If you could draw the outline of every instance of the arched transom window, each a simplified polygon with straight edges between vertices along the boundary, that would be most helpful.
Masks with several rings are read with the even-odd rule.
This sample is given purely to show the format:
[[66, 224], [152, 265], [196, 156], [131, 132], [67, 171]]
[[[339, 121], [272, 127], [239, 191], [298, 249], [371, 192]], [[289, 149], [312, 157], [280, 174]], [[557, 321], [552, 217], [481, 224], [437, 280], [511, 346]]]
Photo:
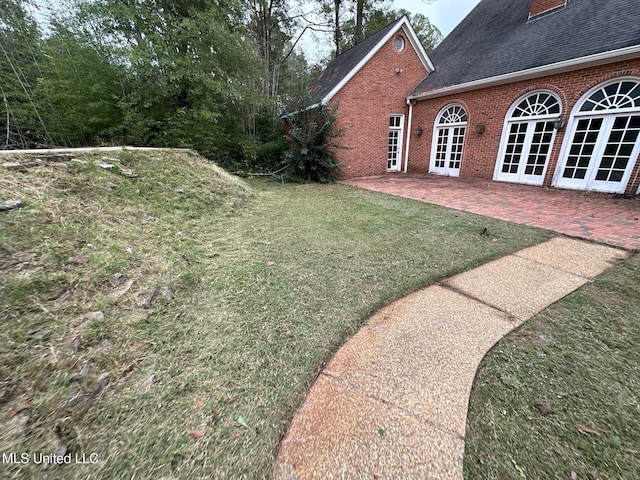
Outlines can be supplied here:
[[591, 112], [611, 110], [619, 110], [629, 108], [640, 108], [640, 82], [636, 81], [623, 81], [608, 85], [599, 89], [590, 96], [584, 103], [580, 109], [580, 112]]
[[609, 81], [588, 93], [577, 104], [570, 120], [565, 143], [554, 179], [554, 185], [562, 187], [616, 193], [624, 193], [640, 153], [640, 79], [629, 79]]
[[560, 115], [560, 104], [558, 99], [550, 93], [544, 92], [539, 92], [523, 99], [515, 108], [512, 115], [513, 118], [542, 116], [551, 115]]
[[465, 109], [462, 107], [457, 105], [453, 105], [441, 113], [438, 124], [448, 124], [467, 123], [467, 115]]
[[508, 113], [503, 132], [499, 156], [494, 176], [496, 180], [539, 185], [543, 183], [544, 176], [555, 137], [554, 123], [561, 113], [561, 103], [554, 93], [542, 91], [530, 94], [514, 102]]
[[455, 176], [459, 176], [461, 164], [467, 121], [467, 112], [461, 105], [451, 105], [442, 110], [436, 120], [436, 126], [434, 133], [430, 166], [430, 172], [444, 175]]

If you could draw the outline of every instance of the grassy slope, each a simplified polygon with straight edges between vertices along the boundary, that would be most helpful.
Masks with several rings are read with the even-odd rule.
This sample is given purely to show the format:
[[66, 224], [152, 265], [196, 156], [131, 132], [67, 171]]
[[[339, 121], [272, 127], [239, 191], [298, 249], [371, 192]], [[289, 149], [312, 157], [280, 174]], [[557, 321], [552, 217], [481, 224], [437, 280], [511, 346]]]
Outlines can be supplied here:
[[[498, 343], [483, 361], [477, 375], [470, 402], [465, 461], [465, 479], [517, 478], [536, 479], [570, 479], [573, 471], [579, 479], [640, 479], [640, 343], [640, 255], [636, 255], [600, 276], [591, 284], [572, 294], [530, 320], [519, 330]], [[546, 404], [551, 411], [540, 410], [539, 404]], [[580, 427], [595, 430], [581, 432]]]
[[[319, 368], [377, 307], [409, 291], [549, 237], [550, 233], [338, 185], [282, 185], [262, 182], [240, 183], [203, 161], [186, 154], [124, 152], [111, 172], [96, 167], [102, 156], [78, 158], [83, 162], [45, 163], [25, 173], [0, 171], [0, 198], [23, 198], [27, 207], [0, 215], [0, 314], [6, 327], [0, 333], [0, 381], [8, 381], [12, 396], [1, 408], [0, 452], [50, 452], [63, 447], [69, 452], [98, 453], [98, 464], [63, 466], [49, 472], [68, 478], [268, 478], [276, 446]], [[42, 476], [42, 465], [11, 465], [7, 473], [17, 476]], [[85, 312], [103, 311], [106, 319], [78, 332]], [[170, 301], [158, 294], [147, 310], [140, 305], [156, 287], [175, 292]], [[90, 375], [75, 383], [71, 376], [91, 364]], [[7, 420], [10, 411], [28, 403], [31, 407]], [[108, 372], [110, 382], [98, 393], [99, 378]], [[76, 332], [80, 334], [77, 350], [68, 345]], [[126, 275], [125, 284], [114, 284], [116, 272]], [[68, 261], [83, 254], [85, 264]]]

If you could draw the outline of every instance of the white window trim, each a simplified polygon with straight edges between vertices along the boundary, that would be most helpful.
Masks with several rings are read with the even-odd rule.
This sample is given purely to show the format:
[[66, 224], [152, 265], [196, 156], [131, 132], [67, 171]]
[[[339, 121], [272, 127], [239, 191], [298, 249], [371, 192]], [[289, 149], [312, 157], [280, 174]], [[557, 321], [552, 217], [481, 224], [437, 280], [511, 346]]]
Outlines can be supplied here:
[[[459, 103], [450, 103], [443, 107], [436, 116], [433, 130], [431, 151], [429, 165], [429, 173], [446, 176], [458, 177], [462, 166], [462, 161], [464, 157], [464, 147], [466, 142], [468, 130], [468, 113], [466, 108]], [[461, 164], [455, 175], [443, 172], [442, 169], [435, 167], [438, 142], [438, 138], [439, 130], [443, 128], [455, 128], [457, 127], [465, 127], [465, 133], [463, 139], [463, 147], [461, 153]], [[451, 108], [457, 106], [463, 109], [467, 117], [467, 121], [463, 122], [449, 123], [439, 123], [444, 113]], [[452, 134], [447, 142], [449, 146], [452, 141]], [[443, 169], [447, 172], [452, 171], [447, 166]]]
[[[556, 93], [550, 90], [542, 89], [530, 91], [524, 94], [514, 101], [508, 110], [505, 116], [498, 155], [495, 163], [493, 179], [496, 181], [503, 181], [513, 183], [536, 185], [542, 185], [546, 176], [556, 137], [557, 131], [555, 128], [552, 135], [551, 144], [547, 159], [540, 179], [535, 181], [528, 180], [523, 174], [519, 174], [520, 180], [508, 180], [500, 177], [504, 175], [501, 171], [502, 163], [507, 145], [510, 125], [514, 123], [519, 123], [545, 121], [551, 120], [559, 117], [563, 110], [562, 102]], [[560, 114], [555, 114], [541, 115], [526, 117], [521, 117], [513, 118], [513, 114], [520, 103], [525, 99], [539, 93], [546, 93], [551, 95], [557, 100], [560, 107]], [[529, 150], [531, 147], [531, 141], [533, 134], [528, 127], [525, 145], [529, 145]]]
[[[597, 84], [584, 94], [576, 103], [573, 108], [565, 131], [565, 135], [552, 181], [552, 186], [560, 188], [593, 191], [609, 193], [625, 193], [632, 172], [640, 154], [640, 141], [638, 141], [632, 153], [630, 163], [619, 185], [620, 188], [608, 188], [597, 185], [593, 187], [594, 180], [585, 180], [586, 187], [573, 185], [568, 182], [563, 183], [562, 173], [565, 169], [568, 156], [578, 124], [581, 119], [594, 118], [601, 118], [606, 119], [613, 115], [635, 113], [640, 115], [640, 109], [634, 108], [626, 108], [613, 110], [579, 112], [583, 105], [595, 92], [609, 85], [626, 81], [640, 82], [640, 77], [627, 76], [616, 78]], [[601, 128], [595, 151], [601, 152], [605, 143], [600, 137], [603, 129]], [[591, 162], [585, 178], [589, 179], [593, 174], [593, 169], [597, 168], [595, 162]], [[637, 193], [640, 193], [640, 185]]]
[[[389, 120], [392, 117], [400, 117], [400, 127], [393, 127], [389, 126], [387, 132], [387, 150], [388, 148], [389, 132], [393, 130], [399, 132], [398, 137], [398, 155], [397, 159], [396, 166], [391, 168], [387, 167], [387, 172], [400, 172], [402, 168], [403, 158], [403, 145], [405, 121], [405, 115], [397, 113], [392, 113], [388, 115]], [[388, 162], [388, 150], [387, 152], [387, 164]]]

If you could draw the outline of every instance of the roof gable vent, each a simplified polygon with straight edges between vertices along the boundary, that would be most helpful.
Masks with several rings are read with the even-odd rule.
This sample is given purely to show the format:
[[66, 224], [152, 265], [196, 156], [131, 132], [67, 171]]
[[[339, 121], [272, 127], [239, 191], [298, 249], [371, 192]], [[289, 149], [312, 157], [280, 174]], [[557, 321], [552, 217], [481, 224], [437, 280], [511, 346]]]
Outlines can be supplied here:
[[567, 3], [567, 0], [531, 0], [531, 4], [529, 14], [529, 20], [533, 19], [552, 12], [558, 9], [565, 7]]

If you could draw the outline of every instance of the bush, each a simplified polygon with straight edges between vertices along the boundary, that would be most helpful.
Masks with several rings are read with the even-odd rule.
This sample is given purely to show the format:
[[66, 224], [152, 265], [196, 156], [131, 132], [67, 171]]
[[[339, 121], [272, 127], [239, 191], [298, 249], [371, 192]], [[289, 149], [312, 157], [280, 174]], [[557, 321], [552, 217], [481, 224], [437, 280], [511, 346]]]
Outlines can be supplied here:
[[336, 170], [340, 166], [334, 154], [336, 148], [342, 148], [335, 142], [337, 138], [341, 137], [343, 132], [334, 128], [337, 117], [337, 107], [323, 105], [313, 109], [304, 110], [293, 115], [288, 118], [290, 127], [287, 137], [289, 144], [289, 149], [284, 153], [283, 168], [283, 179], [290, 181], [314, 181], [325, 183], [334, 181]]

